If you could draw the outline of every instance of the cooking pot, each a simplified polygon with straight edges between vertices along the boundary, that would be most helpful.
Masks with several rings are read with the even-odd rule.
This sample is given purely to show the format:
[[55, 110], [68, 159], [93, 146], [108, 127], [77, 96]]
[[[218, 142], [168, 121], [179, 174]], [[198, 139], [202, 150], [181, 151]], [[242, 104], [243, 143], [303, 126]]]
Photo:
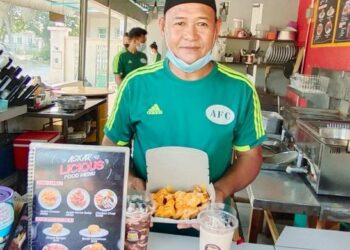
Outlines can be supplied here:
[[54, 101], [58, 103], [61, 108], [61, 109], [72, 112], [72, 111], [77, 110], [84, 109], [84, 108], [86, 101], [87, 98], [84, 96], [61, 96], [54, 100]]
[[282, 30], [280, 31], [279, 31], [277, 40], [287, 40], [294, 41], [296, 40], [297, 32], [295, 31], [286, 30]]

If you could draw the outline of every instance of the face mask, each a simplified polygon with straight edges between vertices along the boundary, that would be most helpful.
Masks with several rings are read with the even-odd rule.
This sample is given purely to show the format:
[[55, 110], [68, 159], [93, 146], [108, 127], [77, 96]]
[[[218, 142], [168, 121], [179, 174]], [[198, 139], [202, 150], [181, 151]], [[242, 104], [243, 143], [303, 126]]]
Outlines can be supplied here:
[[145, 43], [141, 43], [137, 46], [137, 50], [140, 52], [143, 52], [146, 48], [146, 44]]
[[129, 44], [124, 44], [124, 47], [127, 48], [129, 47]]
[[190, 73], [194, 72], [201, 69], [202, 68], [206, 65], [212, 60], [212, 55], [210, 50], [204, 57], [203, 57], [199, 59], [191, 64], [188, 64], [182, 60], [175, 56], [175, 55], [169, 48], [166, 55], [166, 56], [170, 61], [175, 66], [179, 69], [185, 72]]

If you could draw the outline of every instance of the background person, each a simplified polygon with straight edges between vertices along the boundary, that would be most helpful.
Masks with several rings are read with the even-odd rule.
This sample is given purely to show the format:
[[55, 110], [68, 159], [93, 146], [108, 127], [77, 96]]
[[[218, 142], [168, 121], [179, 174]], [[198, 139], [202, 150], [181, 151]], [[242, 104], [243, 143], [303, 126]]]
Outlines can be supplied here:
[[113, 67], [113, 71], [115, 76], [115, 80], [118, 86], [120, 86], [123, 79], [132, 71], [140, 67], [147, 65], [147, 55], [143, 52], [147, 46], [145, 45], [146, 39], [147, 31], [141, 28], [136, 27], [132, 29], [128, 32], [129, 44], [124, 52], [117, 54], [114, 60]]

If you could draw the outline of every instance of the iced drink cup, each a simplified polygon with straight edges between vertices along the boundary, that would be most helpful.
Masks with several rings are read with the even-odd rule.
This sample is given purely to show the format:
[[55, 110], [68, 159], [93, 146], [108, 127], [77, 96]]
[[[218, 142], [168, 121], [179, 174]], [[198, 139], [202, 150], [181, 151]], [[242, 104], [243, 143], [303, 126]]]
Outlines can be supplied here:
[[198, 216], [198, 220], [200, 227], [200, 250], [230, 250], [231, 248], [234, 231], [238, 226], [238, 221], [236, 217], [233, 213], [225, 211], [225, 210], [218, 207], [210, 207], [207, 209], [202, 211]]
[[151, 217], [153, 213], [154, 209], [153, 203], [151, 201], [149, 194], [142, 192], [144, 193], [135, 193], [128, 196], [125, 225], [125, 239], [124, 250], [146, 250], [147, 248], [149, 231], [151, 222]]

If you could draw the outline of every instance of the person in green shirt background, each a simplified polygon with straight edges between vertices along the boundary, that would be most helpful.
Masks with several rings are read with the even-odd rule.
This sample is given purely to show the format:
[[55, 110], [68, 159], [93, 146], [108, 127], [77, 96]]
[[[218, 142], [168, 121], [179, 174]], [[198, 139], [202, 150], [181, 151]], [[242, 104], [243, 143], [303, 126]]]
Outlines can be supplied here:
[[[124, 52], [126, 52], [128, 47], [129, 47], [130, 42], [128, 34], [128, 32], [125, 32], [123, 36], [123, 46], [119, 51], [114, 57], [113, 62], [113, 69], [116, 69], [118, 66], [118, 61], [120, 57], [120, 55]], [[115, 80], [118, 85], [119, 77], [116, 76], [115, 79]]]
[[158, 47], [156, 43], [157, 42], [153, 42], [150, 46], [152, 58], [150, 58], [150, 62], [149, 62], [150, 64], [155, 63], [161, 60], [161, 55], [158, 51]]
[[[105, 135], [102, 144], [112, 146], [130, 146], [133, 139], [133, 166], [130, 170], [128, 180], [129, 189], [144, 190], [146, 186], [147, 176], [147, 168], [145, 160], [145, 154], [148, 149], [169, 146], [180, 146], [198, 149], [207, 153], [209, 161], [209, 174], [210, 180], [214, 185], [217, 202], [227, 201], [233, 194], [244, 188], [252, 182], [258, 174], [262, 163], [262, 153], [261, 144], [265, 139], [265, 134], [262, 123], [261, 109], [258, 96], [254, 86], [245, 75], [212, 60], [211, 52], [221, 28], [221, 22], [216, 16], [216, 0], [165, 0], [164, 15], [159, 21], [160, 30], [166, 42], [168, 51], [165, 59], [153, 64], [135, 70], [126, 77], [116, 99], [113, 109], [104, 129]], [[179, 223], [178, 228], [182, 229], [187, 227]], [[167, 225], [168, 230], [172, 225]]]
[[147, 46], [145, 45], [146, 39], [147, 31], [141, 28], [137, 27], [131, 29], [128, 33], [129, 44], [124, 52], [118, 53], [115, 57], [113, 63], [113, 70], [115, 77], [116, 84], [119, 86], [121, 85], [123, 79], [132, 71], [147, 64], [147, 55], [143, 52]]

